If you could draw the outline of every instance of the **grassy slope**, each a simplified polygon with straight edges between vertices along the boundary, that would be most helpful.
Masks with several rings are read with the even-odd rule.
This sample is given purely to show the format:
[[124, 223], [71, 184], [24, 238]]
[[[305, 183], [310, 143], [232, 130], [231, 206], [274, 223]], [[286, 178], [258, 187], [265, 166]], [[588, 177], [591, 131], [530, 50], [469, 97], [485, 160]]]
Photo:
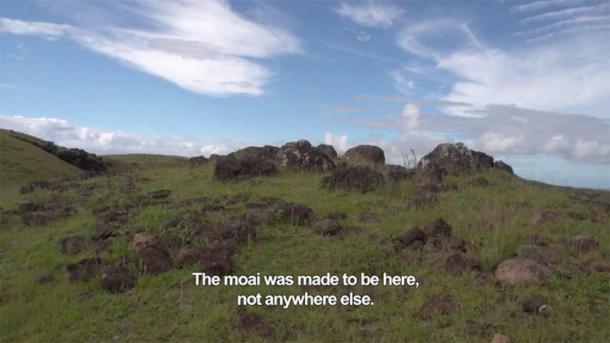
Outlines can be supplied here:
[[126, 154], [122, 155], [106, 155], [102, 156], [104, 160], [111, 163], [113, 171], [119, 173], [137, 170], [148, 170], [160, 168], [177, 167], [185, 167], [188, 163], [188, 159], [184, 157], [178, 156], [159, 155], [151, 154]]
[[63, 161], [41, 149], [31, 144], [19, 139], [15, 138], [13, 134], [5, 130], [0, 130], [0, 191], [19, 187], [25, 183], [45, 179], [77, 175], [81, 170]]
[[[515, 342], [568, 341], [602, 342], [610, 335], [608, 326], [610, 286], [608, 273], [576, 274], [562, 271], [540, 286], [503, 287], [493, 282], [491, 275], [498, 262], [513, 255], [516, 246], [528, 242], [528, 235], [535, 231], [544, 236], [590, 234], [600, 241], [600, 249], [587, 255], [572, 254], [581, 260], [608, 260], [610, 253], [609, 223], [607, 215], [600, 224], [563, 217], [559, 222], [533, 228], [528, 225], [531, 214], [543, 208], [565, 214], [569, 212], [590, 213], [589, 205], [573, 201], [566, 190], [528, 184], [493, 171], [485, 176], [493, 183], [487, 188], [468, 187], [468, 177], [450, 179], [460, 187], [447, 194], [437, 206], [421, 210], [408, 209], [405, 203], [414, 193], [414, 184], [406, 182], [365, 195], [347, 192], [332, 192], [319, 189], [320, 175], [281, 172], [279, 176], [226, 185], [213, 181], [211, 167], [189, 168], [181, 167], [134, 171], [136, 175], [151, 178], [153, 182], [136, 184], [140, 193], [162, 188], [172, 189], [172, 201], [197, 196], [249, 195], [252, 200], [265, 196], [276, 196], [312, 207], [317, 214], [339, 211], [349, 214], [345, 225], [356, 224], [365, 228], [365, 233], [338, 240], [320, 236], [309, 229], [276, 224], [259, 228], [258, 240], [241, 248], [235, 260], [237, 274], [262, 273], [266, 274], [381, 273], [417, 274], [422, 284], [421, 288], [365, 288], [359, 292], [372, 295], [376, 306], [351, 308], [347, 307], [251, 308], [277, 329], [276, 340], [311, 342], [322, 341], [445, 341], [491, 341], [490, 333], [467, 335], [467, 329], [474, 324], [492, 324], [496, 331], [509, 335]], [[175, 341], [239, 341], [243, 338], [231, 327], [238, 309], [234, 304], [237, 294], [264, 292], [264, 287], [224, 288], [195, 288], [190, 273], [198, 268], [176, 270], [157, 276], [138, 276], [136, 287], [125, 294], [115, 295], [104, 292], [96, 280], [72, 285], [67, 280], [65, 265], [94, 254], [91, 250], [74, 257], [63, 255], [57, 249], [57, 239], [70, 234], [91, 235], [96, 222], [89, 209], [97, 205], [122, 203], [125, 178], [118, 176], [91, 179], [83, 182], [97, 187], [88, 197], [71, 192], [63, 194], [80, 206], [78, 214], [43, 228], [0, 224], [0, 247], [2, 263], [2, 281], [0, 285], [0, 325], [3, 341], [108, 341], [114, 339], [137, 342], [166, 340]], [[455, 234], [467, 239], [471, 254], [481, 260], [489, 278], [482, 278], [470, 273], [459, 276], [448, 275], [441, 266], [423, 264], [392, 253], [388, 237], [413, 225], [421, 225], [440, 216], [452, 225]], [[165, 231], [163, 224], [181, 211], [162, 204], [141, 209], [123, 228], [128, 231], [143, 228], [159, 234]], [[454, 295], [460, 305], [454, 314], [423, 321], [415, 316], [427, 298], [442, 294]], [[525, 315], [519, 308], [518, 297], [527, 294], [544, 296], [554, 306], [550, 316]], [[112, 260], [124, 255], [134, 256], [129, 249], [129, 234], [114, 238], [111, 252], [103, 256]], [[7, 197], [7, 209], [25, 200], [47, 198], [50, 194], [38, 190], [24, 199], [18, 195]], [[41, 286], [34, 283], [35, 274], [48, 270], [56, 270], [56, 281]], [[378, 214], [381, 223], [359, 224], [355, 219], [363, 212]], [[281, 293], [303, 293], [298, 287], [269, 290]], [[322, 293], [343, 293], [344, 289], [326, 289]], [[249, 336], [247, 341], [257, 341], [257, 337]], [[131, 268], [137, 270], [132, 257]]]

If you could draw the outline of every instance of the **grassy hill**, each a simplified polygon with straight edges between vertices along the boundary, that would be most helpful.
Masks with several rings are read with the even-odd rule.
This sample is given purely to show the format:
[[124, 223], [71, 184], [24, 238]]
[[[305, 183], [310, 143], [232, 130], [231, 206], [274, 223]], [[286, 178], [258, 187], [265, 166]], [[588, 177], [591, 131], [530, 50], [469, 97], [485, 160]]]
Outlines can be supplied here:
[[[78, 168], [63, 161], [51, 154], [28, 142], [27, 139], [36, 139], [33, 137], [4, 130], [0, 130], [0, 192], [12, 188], [17, 188], [26, 183], [39, 180], [63, 177], [75, 176], [81, 172]], [[19, 139], [17, 135], [20, 135], [26, 139]]]
[[184, 167], [188, 165], [188, 158], [180, 156], [176, 156], [152, 154], [124, 154], [122, 155], [104, 155], [103, 158], [112, 165], [112, 170], [119, 173], [137, 170], [147, 170], [171, 167]]
[[[68, 182], [57, 191], [40, 190], [24, 195], [13, 193], [6, 195], [0, 220], [0, 241], [2, 277], [0, 284], [0, 324], [3, 342], [98, 341], [148, 342], [153, 341], [286, 341], [319, 342], [355, 341], [416, 342], [432, 341], [489, 342], [495, 333], [503, 333], [517, 342], [601, 342], [610, 336], [607, 319], [610, 314], [608, 262], [610, 251], [608, 208], [599, 202], [575, 194], [573, 190], [530, 183], [497, 170], [445, 179], [437, 202], [419, 208], [408, 205], [418, 196], [419, 188], [414, 179], [388, 184], [367, 194], [319, 188], [323, 174], [280, 170], [277, 176], [260, 177], [236, 183], [223, 183], [213, 180], [213, 164], [198, 167], [172, 166], [182, 159], [144, 156], [107, 157], [112, 163], [137, 164], [139, 168], [126, 168], [124, 174]], [[192, 238], [247, 212], [249, 207], [268, 201], [270, 196], [311, 208], [317, 219], [334, 213], [346, 234], [321, 234], [313, 222], [301, 226], [271, 219], [256, 226], [256, 235], [237, 244], [233, 262], [233, 274], [295, 275], [335, 273], [416, 275], [422, 287], [272, 287], [266, 286], [196, 287], [191, 273], [200, 270], [197, 264], [152, 275], [143, 272], [131, 242], [136, 232], [144, 230], [154, 236], [175, 261], [183, 249], [206, 249], [206, 241]], [[516, 255], [521, 246], [530, 244], [549, 247], [563, 258], [552, 261], [553, 275], [542, 283], [510, 286], [499, 283], [493, 275], [501, 262]], [[448, 272], [448, 258], [456, 253], [452, 248], [427, 244], [421, 248], [393, 249], [393, 238], [414, 226], [422, 227], [441, 217], [452, 227], [451, 236], [464, 241], [464, 254], [479, 265], [459, 273]], [[318, 294], [366, 293], [374, 299], [374, 306], [346, 307], [236, 307], [237, 294], [299, 294], [307, 292]], [[98, 256], [104, 264], [121, 264], [135, 275], [134, 287], [122, 293], [110, 293], [102, 287], [98, 270], [91, 279], [72, 282], [68, 279], [81, 260]], [[543, 313], [524, 312], [523, 300], [531, 296], [551, 306]], [[586, 249], [570, 244], [576, 236], [587, 235], [596, 243]], [[596, 198], [608, 199], [609, 192], [597, 192]], [[166, 199], [162, 194], [158, 190], [172, 191]], [[77, 236], [79, 244], [64, 239]]]

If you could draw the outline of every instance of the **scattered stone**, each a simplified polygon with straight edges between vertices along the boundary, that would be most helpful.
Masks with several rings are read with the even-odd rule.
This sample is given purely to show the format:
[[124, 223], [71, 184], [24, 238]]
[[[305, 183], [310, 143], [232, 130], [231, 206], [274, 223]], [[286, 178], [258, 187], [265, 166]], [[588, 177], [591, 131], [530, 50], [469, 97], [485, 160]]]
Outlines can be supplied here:
[[171, 269], [172, 265], [171, 260], [168, 254], [163, 250], [155, 246], [147, 246], [142, 248], [137, 252], [137, 256], [140, 269], [145, 273], [154, 275], [162, 273], [167, 271]]
[[228, 155], [240, 159], [246, 158], [250, 158], [268, 160], [276, 160], [278, 153], [280, 149], [278, 147], [269, 145], [264, 145], [266, 146], [260, 147], [251, 146], [238, 150]]
[[409, 179], [415, 177], [416, 173], [415, 169], [408, 169], [402, 166], [398, 165], [387, 165], [387, 175], [388, 179], [394, 182], [397, 182]]
[[539, 226], [556, 221], [559, 217], [557, 213], [549, 211], [540, 211], [535, 213], [534, 213], [530, 219], [530, 223], [529, 221], [530, 226]]
[[76, 263], [68, 264], [67, 269], [69, 276], [69, 282], [85, 282], [89, 280], [95, 276], [104, 263], [102, 259], [98, 257], [93, 258], [86, 258], [82, 259]]
[[591, 263], [589, 266], [589, 271], [597, 272], [602, 273], [609, 273], [610, 271], [610, 263], [605, 261], [598, 261]]
[[450, 225], [445, 222], [443, 218], [439, 218], [425, 225], [423, 229], [427, 235], [436, 236], [444, 236], [446, 237], [451, 236], [452, 229]]
[[326, 172], [335, 168], [335, 165], [331, 158], [327, 154], [320, 150], [311, 146], [311, 144], [306, 140], [298, 140], [300, 141], [287, 143], [281, 147], [278, 153], [278, 157], [280, 162], [283, 166], [293, 170], [297, 170], [319, 172]]
[[305, 206], [298, 204], [293, 203], [289, 203], [282, 208], [281, 216], [284, 222], [294, 225], [301, 226], [309, 224], [313, 216], [313, 210]]
[[148, 197], [149, 197], [156, 200], [164, 199], [168, 198], [171, 194], [171, 191], [169, 190], [163, 189], [165, 190], [159, 190], [153, 191], [148, 193]]
[[367, 213], [363, 213], [358, 217], [358, 221], [362, 223], [371, 223], [380, 222], [380, 219], [376, 215]]
[[190, 167], [194, 167], [203, 165], [207, 164], [208, 160], [206, 157], [202, 156], [197, 156], [189, 158], [188, 163]]
[[233, 325], [235, 329], [243, 333], [255, 333], [261, 337], [266, 338], [272, 337], [275, 333], [275, 329], [270, 325], [264, 321], [262, 317], [258, 314], [249, 312], [240, 312], [238, 316]]
[[54, 279], [54, 273], [51, 271], [47, 271], [41, 273], [36, 276], [36, 283], [40, 285], [48, 283], [53, 281]]
[[271, 222], [274, 218], [273, 212], [264, 208], [248, 208], [245, 217], [248, 222], [253, 225], [258, 225], [265, 224]]
[[342, 227], [339, 222], [335, 219], [330, 219], [326, 218], [328, 219], [323, 219], [318, 221], [314, 223], [314, 230], [318, 233], [322, 235], [329, 236], [335, 236], [339, 234], [342, 229]]
[[142, 231], [140, 232], [136, 232], [133, 237], [132, 242], [132, 247], [136, 252], [137, 253], [141, 250], [147, 247], [154, 246], [156, 242], [155, 238], [151, 233]]
[[479, 171], [483, 169], [488, 169], [493, 167], [493, 158], [481, 152], [468, 149], [463, 143], [449, 144], [451, 143], [439, 144], [432, 152], [423, 157], [419, 162], [417, 168], [419, 173], [426, 175], [433, 175], [439, 173], [447, 173], [453, 175], [457, 175]]
[[509, 337], [499, 333], [496, 333], [493, 338], [491, 342], [492, 343], [511, 343], [511, 339]]
[[134, 287], [135, 283], [135, 278], [131, 271], [125, 267], [121, 265], [113, 265], [105, 268], [102, 273], [101, 278], [101, 284], [104, 289], [113, 293], [123, 292]]
[[481, 271], [481, 266], [479, 262], [473, 259], [462, 253], [454, 253], [447, 258], [445, 266], [446, 271], [454, 275], [460, 275], [465, 272], [472, 271]]
[[495, 274], [497, 280], [503, 284], [514, 286], [514, 285], [527, 284], [532, 284], [541, 283], [553, 274], [552, 270], [534, 260], [526, 258], [512, 258], [502, 262], [498, 267]]
[[380, 148], [376, 146], [370, 145], [360, 145], [348, 149], [342, 157], [347, 161], [351, 163], [358, 164], [367, 164], [374, 165], [381, 164], [381, 165], [385, 164], [385, 158], [384, 151]]
[[545, 300], [541, 298], [530, 297], [526, 297], [521, 300], [521, 305], [523, 312], [528, 313], [540, 313], [540, 309], [546, 304]]
[[495, 330], [493, 325], [488, 323], [474, 321], [472, 320], [466, 320], [466, 331], [469, 336], [482, 337], [489, 337]]
[[449, 315], [453, 313], [458, 307], [457, 303], [453, 297], [446, 295], [436, 297], [428, 300], [420, 310], [418, 314], [419, 318], [425, 320], [429, 320], [433, 318], [436, 314], [445, 315]]
[[248, 178], [260, 176], [272, 176], [277, 174], [277, 169], [274, 163], [268, 160], [248, 156], [239, 160], [234, 157], [222, 157], [217, 160], [214, 172], [214, 178], [221, 181], [240, 181]]
[[21, 187], [20, 192], [21, 194], [25, 194], [34, 192], [35, 190], [42, 189], [47, 189], [51, 187], [51, 183], [49, 181], [41, 180], [42, 181], [37, 181], [28, 183]]
[[495, 161], [493, 165], [494, 168], [500, 170], [504, 171], [510, 174], [514, 174], [513, 168], [509, 165], [502, 161]]
[[199, 264], [201, 272], [218, 275], [226, 275], [231, 274], [233, 270], [232, 257], [235, 251], [235, 247], [232, 245], [221, 245], [214, 248], [204, 251], [201, 255]]
[[180, 252], [176, 255], [175, 262], [175, 266], [178, 268], [182, 268], [188, 265], [190, 265], [194, 264], [200, 260], [201, 258], [202, 252], [194, 249], [188, 249]]
[[73, 235], [75, 236], [70, 236], [62, 238], [59, 240], [58, 244], [61, 252], [65, 254], [72, 255], [78, 254], [82, 252], [86, 249], [86, 244], [85, 240], [82, 236], [78, 235]]
[[417, 227], [412, 228], [402, 233], [397, 235], [392, 238], [392, 242], [395, 250], [398, 251], [405, 249], [407, 247], [411, 248], [416, 249], [420, 248], [426, 243], [427, 237], [426, 233]]
[[343, 239], [347, 237], [352, 235], [356, 235], [361, 233], [364, 231], [361, 227], [357, 226], [347, 226], [343, 228], [333, 237], [335, 237], [341, 239]]
[[108, 223], [114, 223], [119, 222], [121, 223], [126, 222], [129, 213], [127, 208], [121, 207], [112, 207], [101, 210], [97, 213], [97, 217], [100, 221]]
[[319, 151], [325, 154], [332, 159], [337, 159], [338, 156], [336, 151], [332, 145], [324, 144], [320, 144], [315, 148]]
[[222, 226], [221, 231], [221, 239], [230, 239], [234, 240], [238, 242], [243, 242], [256, 239], [256, 230], [246, 219], [242, 218], [235, 218], [230, 220]]
[[574, 237], [568, 241], [569, 245], [580, 252], [585, 253], [589, 252], [595, 249], [599, 246], [599, 242], [590, 235], [580, 235], [575, 237]]
[[341, 165], [334, 170], [331, 175], [324, 177], [321, 182], [321, 186], [334, 190], [338, 189], [352, 191], [358, 191], [364, 193], [372, 191], [382, 185], [384, 181], [383, 175], [376, 171], [366, 166], [353, 166]]
[[517, 255], [520, 257], [530, 259], [546, 265], [559, 263], [565, 260], [565, 257], [554, 249], [547, 246], [535, 245], [523, 245], [517, 248]]

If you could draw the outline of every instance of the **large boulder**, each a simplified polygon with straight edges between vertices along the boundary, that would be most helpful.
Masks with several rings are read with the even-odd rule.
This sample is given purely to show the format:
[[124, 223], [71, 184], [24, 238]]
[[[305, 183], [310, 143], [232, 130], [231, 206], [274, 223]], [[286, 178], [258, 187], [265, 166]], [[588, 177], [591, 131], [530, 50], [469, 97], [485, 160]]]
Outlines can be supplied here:
[[409, 179], [415, 176], [416, 172], [414, 169], [409, 169], [403, 166], [397, 165], [388, 165], [387, 167], [387, 171], [386, 175], [391, 181], [398, 182], [400, 181]]
[[277, 155], [280, 162], [283, 166], [293, 170], [299, 170], [319, 172], [325, 172], [334, 169], [335, 165], [331, 158], [325, 153], [318, 149], [313, 147], [307, 140], [298, 140], [300, 141], [287, 143], [280, 148]]
[[238, 150], [228, 155], [240, 159], [247, 158], [245, 157], [260, 159], [275, 160], [277, 159], [277, 155], [280, 149], [277, 146], [266, 145], [262, 147], [251, 146]]
[[417, 168], [419, 173], [423, 175], [435, 175], [447, 173], [452, 175], [456, 175], [474, 172], [495, 167], [493, 157], [481, 152], [469, 149], [462, 143], [450, 144], [452, 143], [445, 143], [439, 145], [431, 152], [423, 157], [419, 162]]
[[121, 265], [112, 265], [104, 269], [100, 278], [102, 287], [103, 288], [113, 293], [123, 292], [134, 287], [135, 282], [135, 278], [131, 271], [125, 267]]
[[215, 179], [222, 181], [238, 181], [257, 176], [271, 176], [277, 174], [277, 169], [274, 163], [268, 160], [251, 156], [248, 156], [242, 159], [238, 159], [232, 156], [228, 156], [217, 159], [214, 174]]
[[341, 165], [333, 171], [331, 175], [324, 177], [321, 182], [322, 187], [333, 189], [357, 191], [364, 193], [374, 190], [385, 182], [382, 174], [366, 166], [355, 166]]
[[541, 283], [552, 275], [553, 273], [551, 269], [531, 259], [519, 257], [517, 258], [513, 258], [503, 261], [498, 267], [495, 274], [496, 278], [500, 283], [513, 286], [513, 285], [530, 284], [537, 284]]
[[326, 144], [319, 144], [316, 148], [316, 149], [325, 154], [332, 159], [336, 159], [338, 156], [337, 152], [336, 151], [332, 145]]
[[346, 161], [357, 164], [370, 164], [372, 165], [381, 164], [381, 165], [385, 164], [385, 158], [384, 151], [380, 148], [376, 146], [370, 145], [358, 145], [358, 146], [348, 149], [343, 156]]

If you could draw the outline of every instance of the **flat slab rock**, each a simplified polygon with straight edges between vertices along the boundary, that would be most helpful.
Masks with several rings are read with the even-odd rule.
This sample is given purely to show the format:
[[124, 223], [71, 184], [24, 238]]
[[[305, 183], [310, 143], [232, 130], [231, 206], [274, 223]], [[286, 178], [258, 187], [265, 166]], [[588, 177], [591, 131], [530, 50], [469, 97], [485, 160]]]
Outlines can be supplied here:
[[503, 261], [498, 267], [495, 274], [496, 279], [501, 283], [507, 285], [536, 284], [541, 283], [554, 274], [551, 269], [531, 259], [518, 257], [519, 258], [513, 258]]

